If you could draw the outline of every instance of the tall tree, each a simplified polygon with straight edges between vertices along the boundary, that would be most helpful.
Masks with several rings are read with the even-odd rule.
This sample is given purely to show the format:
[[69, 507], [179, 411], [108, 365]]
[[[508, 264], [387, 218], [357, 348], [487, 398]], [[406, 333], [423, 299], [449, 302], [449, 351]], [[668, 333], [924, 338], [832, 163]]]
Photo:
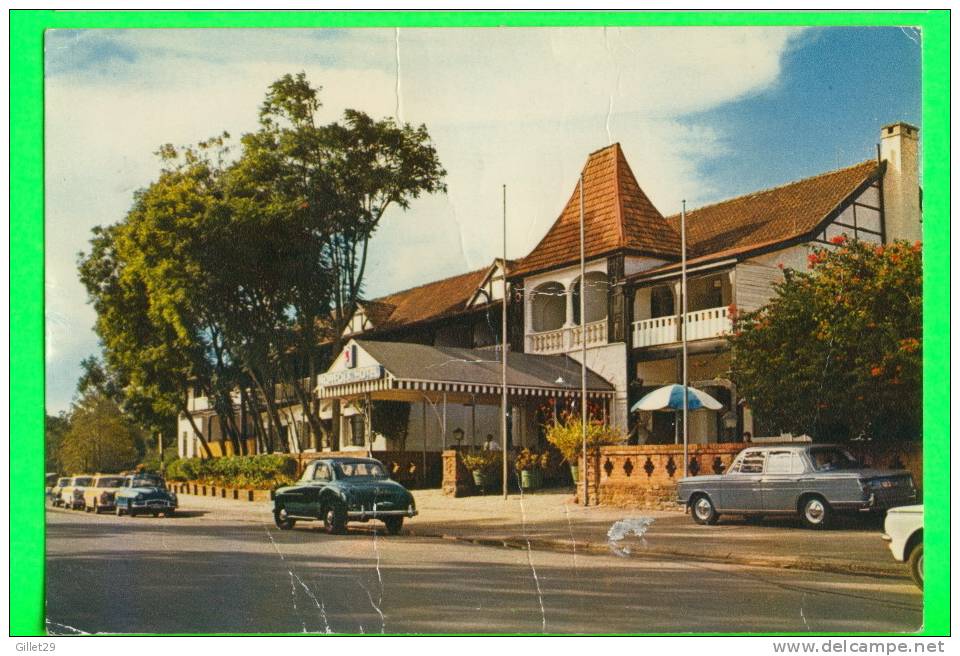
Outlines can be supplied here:
[[140, 456], [137, 445], [143, 441], [144, 435], [122, 412], [114, 401], [94, 391], [80, 398], [72, 410], [69, 427], [62, 439], [60, 455], [64, 471], [79, 472], [116, 472], [132, 467]]
[[920, 245], [900, 242], [882, 246], [838, 238], [832, 247], [816, 248], [809, 256], [808, 272], [786, 270], [783, 282], [775, 286], [775, 297], [762, 309], [737, 316], [730, 341], [733, 348], [732, 379], [762, 420], [779, 430], [808, 434], [819, 440], [869, 439], [884, 440], [919, 439], [921, 433], [922, 273]]
[[[425, 126], [397, 125], [391, 118], [378, 121], [357, 110], [345, 110], [342, 122], [318, 123], [319, 89], [311, 86], [304, 73], [283, 76], [271, 85], [260, 111], [260, 130], [243, 136], [243, 154], [230, 174], [230, 193], [240, 214], [252, 215], [259, 235], [266, 226], [282, 239], [279, 273], [287, 286], [291, 303], [283, 310], [294, 322], [286, 332], [297, 363], [282, 371], [316, 434], [323, 431], [319, 418], [319, 404], [302, 381], [311, 381], [326, 363], [317, 344], [329, 339], [328, 353], [339, 353], [340, 337], [362, 294], [369, 242], [390, 206], [406, 210], [415, 197], [447, 189], [442, 181], [445, 174]], [[330, 440], [334, 449], [339, 448], [338, 420]], [[290, 377], [290, 368], [300, 373]]]

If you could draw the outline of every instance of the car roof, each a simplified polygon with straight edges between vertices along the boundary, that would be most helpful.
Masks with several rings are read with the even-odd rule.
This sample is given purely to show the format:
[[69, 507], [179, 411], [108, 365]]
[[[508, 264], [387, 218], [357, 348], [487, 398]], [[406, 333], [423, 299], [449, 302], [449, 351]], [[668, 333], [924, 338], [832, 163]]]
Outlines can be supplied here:
[[804, 451], [814, 448], [846, 448], [845, 446], [837, 444], [817, 443], [806, 443], [802, 444], [786, 443], [779, 444], [777, 443], [771, 443], [769, 444], [754, 444], [743, 449], [743, 452], [752, 452], [773, 450]]
[[383, 464], [378, 460], [373, 458], [359, 457], [330, 457], [328, 458], [320, 458], [310, 461], [308, 465], [320, 462], [324, 462], [333, 464], [344, 463], [372, 463]]

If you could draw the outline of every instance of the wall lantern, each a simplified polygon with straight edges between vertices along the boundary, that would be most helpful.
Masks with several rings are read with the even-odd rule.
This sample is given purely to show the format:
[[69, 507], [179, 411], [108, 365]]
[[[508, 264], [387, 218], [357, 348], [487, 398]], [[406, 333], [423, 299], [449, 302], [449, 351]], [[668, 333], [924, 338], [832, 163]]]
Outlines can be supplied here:
[[458, 427], [452, 431], [452, 435], [458, 447], [460, 446], [464, 438], [465, 433], [464, 430]]

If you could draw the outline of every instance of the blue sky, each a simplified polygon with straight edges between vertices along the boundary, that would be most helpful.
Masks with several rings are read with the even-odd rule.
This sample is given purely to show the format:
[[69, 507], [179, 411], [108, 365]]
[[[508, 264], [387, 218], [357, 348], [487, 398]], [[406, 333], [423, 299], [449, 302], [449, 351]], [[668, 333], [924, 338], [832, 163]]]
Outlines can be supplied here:
[[683, 197], [691, 208], [874, 157], [880, 126], [899, 119], [920, 125], [920, 37], [916, 30], [892, 28], [765, 29], [753, 28], [600, 29], [420, 30], [101, 30], [48, 32], [46, 46], [46, 197], [47, 401], [50, 412], [69, 407], [82, 358], [98, 350], [91, 310], [75, 274], [76, 253], [85, 250], [91, 227], [121, 220], [136, 189], [148, 184], [159, 168], [152, 154], [160, 143], [189, 144], [228, 129], [234, 136], [255, 128], [257, 108], [269, 83], [284, 73], [304, 70], [322, 92], [324, 118], [332, 121], [347, 107], [427, 125], [448, 174], [448, 194], [416, 200], [409, 211], [389, 213], [373, 242], [367, 294], [374, 296], [484, 266], [500, 253], [500, 185], [508, 184], [508, 256], [523, 256], [535, 245], [563, 207], [588, 152], [619, 140], [639, 182], [664, 215], [676, 212]]

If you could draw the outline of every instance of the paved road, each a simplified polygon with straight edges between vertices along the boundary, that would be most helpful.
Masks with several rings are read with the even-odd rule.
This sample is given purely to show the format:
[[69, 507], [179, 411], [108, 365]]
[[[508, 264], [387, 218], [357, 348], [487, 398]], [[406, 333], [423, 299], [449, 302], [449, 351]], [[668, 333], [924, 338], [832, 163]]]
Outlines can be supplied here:
[[907, 581], [724, 565], [485, 547], [407, 535], [387, 538], [362, 525], [344, 536], [328, 536], [308, 527], [279, 532], [263, 513], [261, 522], [242, 521], [213, 511], [193, 511], [174, 518], [96, 516], [52, 509], [47, 514], [47, 591], [48, 629], [55, 633], [204, 632], [461, 633], [465, 632], [552, 633], [725, 631], [804, 631], [831, 632], [916, 630], [921, 624], [922, 595]]

